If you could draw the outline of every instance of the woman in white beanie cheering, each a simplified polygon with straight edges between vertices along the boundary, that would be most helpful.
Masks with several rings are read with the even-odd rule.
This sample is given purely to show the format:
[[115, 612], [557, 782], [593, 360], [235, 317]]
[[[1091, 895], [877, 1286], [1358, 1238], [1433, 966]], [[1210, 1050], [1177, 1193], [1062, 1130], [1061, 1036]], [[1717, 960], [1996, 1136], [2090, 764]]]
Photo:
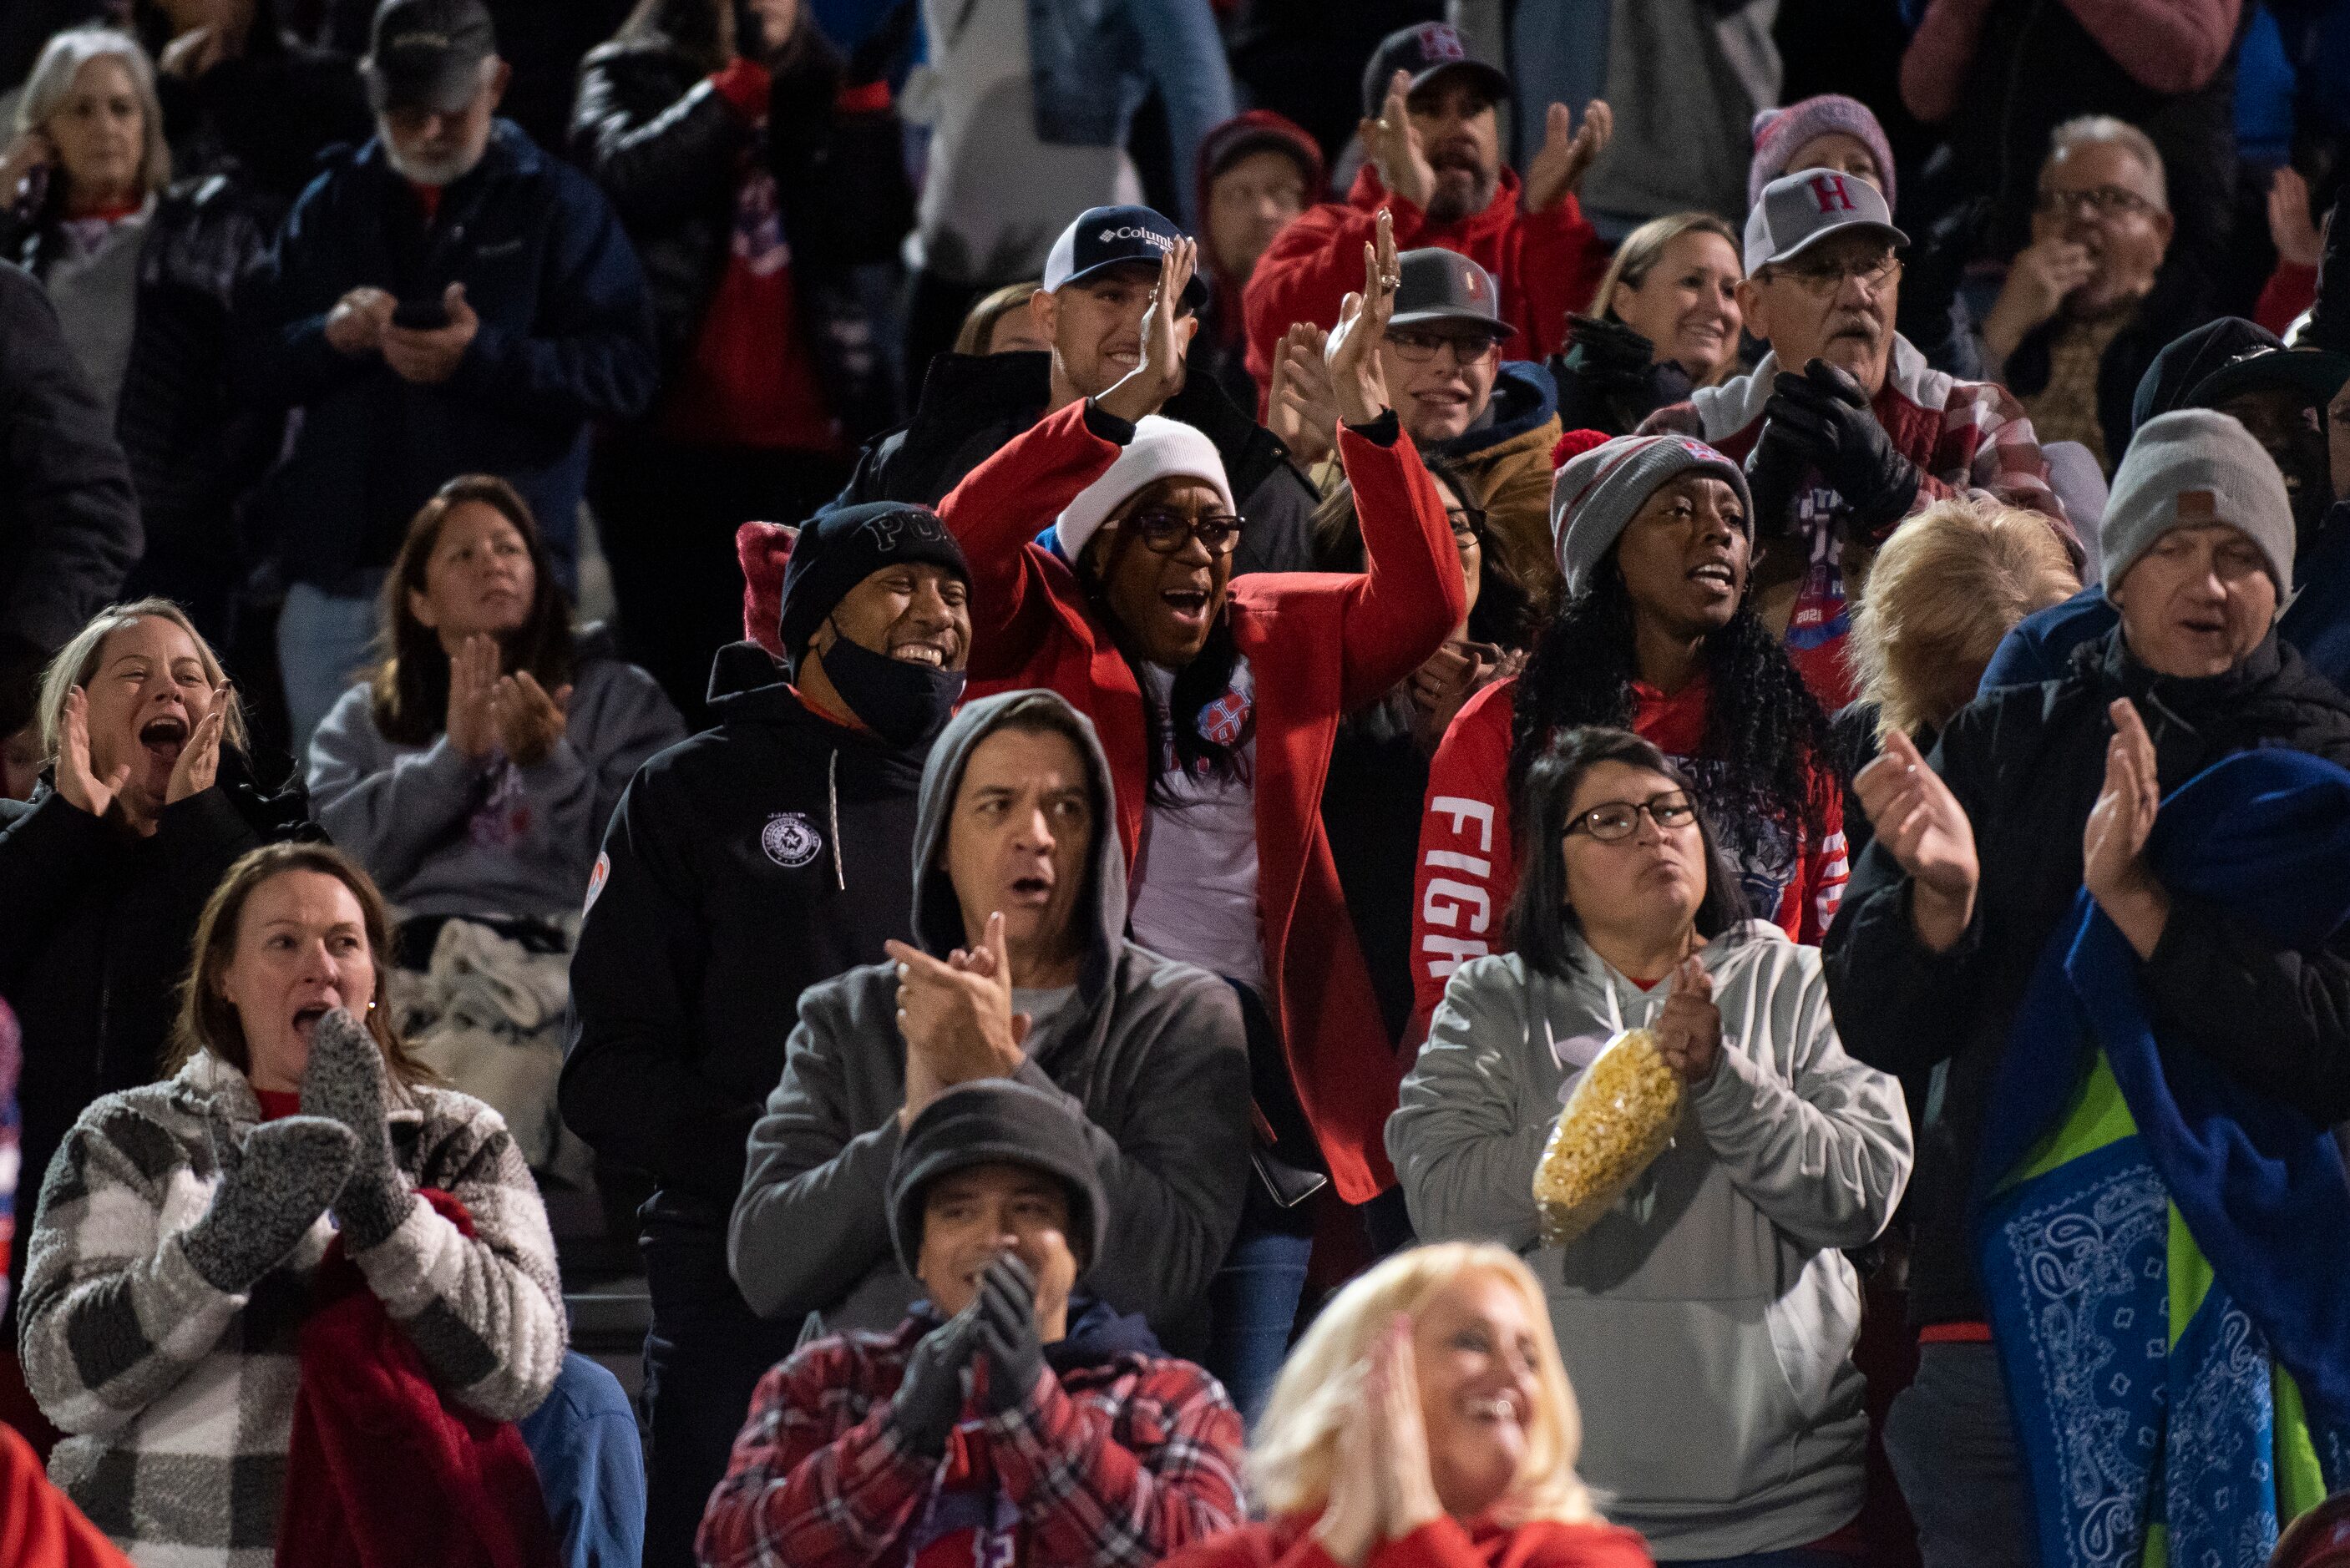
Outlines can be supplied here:
[[1464, 615], [1464, 582], [1443, 504], [1389, 404], [1374, 347], [1390, 316], [1398, 263], [1386, 221], [1367, 254], [1366, 295], [1350, 298], [1328, 355], [1341, 420], [1336, 446], [1357, 499], [1367, 566], [1361, 575], [1232, 575], [1232, 552], [1244, 528], [1215, 450], [1202, 435], [1153, 413], [1180, 384], [1186, 324], [1159, 306], [1180, 296], [1194, 261], [1191, 241], [1164, 252], [1154, 306], [1131, 349], [1138, 366], [1107, 393], [1055, 412], [976, 469], [941, 507], [972, 568], [972, 691], [1046, 686], [1093, 720], [1117, 774], [1118, 826], [1130, 867], [1132, 935], [1148, 948], [1225, 975], [1242, 992], [1259, 1116], [1258, 1181], [1212, 1306], [1216, 1341], [1208, 1361], [1251, 1413], [1284, 1355], [1313, 1232], [1307, 1198], [1326, 1182], [1349, 1204], [1367, 1204], [1394, 1187], [1381, 1137], [1404, 1064], [1391, 1051], [1318, 816], [1320, 792], [1341, 714], [1381, 697], [1436, 651]]

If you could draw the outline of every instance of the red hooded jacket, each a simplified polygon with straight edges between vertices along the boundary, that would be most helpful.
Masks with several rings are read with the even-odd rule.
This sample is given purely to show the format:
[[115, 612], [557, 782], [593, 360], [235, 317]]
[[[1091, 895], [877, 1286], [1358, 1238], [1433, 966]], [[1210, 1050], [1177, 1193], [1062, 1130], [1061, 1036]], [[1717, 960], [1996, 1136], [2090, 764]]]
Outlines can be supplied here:
[[1201, 265], [1210, 281], [1212, 304], [1206, 326], [1234, 354], [1243, 350], [1244, 327], [1243, 291], [1247, 279], [1224, 271], [1218, 264], [1211, 189], [1215, 175], [1249, 151], [1270, 151], [1284, 152], [1296, 161], [1305, 177], [1305, 204], [1308, 212], [1325, 199], [1326, 174], [1320, 148], [1308, 132], [1287, 118], [1271, 109], [1252, 109], [1211, 129], [1199, 144], [1194, 188], [1199, 209], [1197, 227]]
[[[1227, 610], [1235, 642], [1255, 673], [1255, 815], [1260, 867], [1257, 896], [1273, 1016], [1279, 1022], [1293, 1085], [1341, 1198], [1361, 1204], [1395, 1182], [1383, 1138], [1405, 1067], [1381, 1018], [1320, 818], [1319, 805], [1340, 716], [1385, 694], [1433, 654], [1465, 615], [1465, 583], [1440, 498], [1406, 434], [1383, 446], [1341, 426], [1337, 449], [1356, 492], [1367, 562], [1364, 575], [1255, 573], [1232, 581]], [[1118, 820], [1130, 870], [1141, 839], [1149, 782], [1146, 715], [1137, 679], [1070, 566], [1034, 538], [1121, 452], [1089, 420], [1083, 401], [1050, 416], [991, 456], [948, 496], [939, 510], [965, 552], [972, 576], [971, 695], [1043, 686], [1061, 694], [1094, 722], [1115, 774]]]

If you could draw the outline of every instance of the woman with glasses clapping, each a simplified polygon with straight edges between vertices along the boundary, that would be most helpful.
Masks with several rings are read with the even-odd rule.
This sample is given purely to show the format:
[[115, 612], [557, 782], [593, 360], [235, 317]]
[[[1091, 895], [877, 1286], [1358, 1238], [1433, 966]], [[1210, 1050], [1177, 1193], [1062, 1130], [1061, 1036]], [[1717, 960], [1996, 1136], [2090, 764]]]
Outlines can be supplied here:
[[1050, 415], [973, 472], [941, 507], [972, 568], [972, 691], [1047, 686], [1089, 715], [1116, 772], [1118, 824], [1130, 869], [1132, 936], [1151, 950], [1211, 969], [1236, 985], [1247, 1020], [1260, 1136], [1252, 1199], [1216, 1298], [1211, 1365], [1250, 1413], [1279, 1368], [1313, 1234], [1306, 1198], [1327, 1183], [1348, 1203], [1367, 1204], [1394, 1184], [1379, 1141], [1402, 1064], [1394, 1061], [1318, 817], [1319, 793], [1342, 713], [1381, 698], [1435, 653], [1465, 616], [1463, 573], [1440, 498], [1393, 411], [1373, 347], [1391, 313], [1398, 263], [1386, 222], [1367, 251], [1366, 296], [1351, 296], [1327, 357], [1338, 406], [1337, 446], [1357, 498], [1367, 560], [1362, 574], [1231, 576], [1240, 530], [1223, 466], [1207, 438], [1153, 413], [1181, 382], [1180, 323], [1163, 305], [1180, 296], [1194, 261], [1190, 241], [1170, 248], [1126, 378], [1104, 394]]

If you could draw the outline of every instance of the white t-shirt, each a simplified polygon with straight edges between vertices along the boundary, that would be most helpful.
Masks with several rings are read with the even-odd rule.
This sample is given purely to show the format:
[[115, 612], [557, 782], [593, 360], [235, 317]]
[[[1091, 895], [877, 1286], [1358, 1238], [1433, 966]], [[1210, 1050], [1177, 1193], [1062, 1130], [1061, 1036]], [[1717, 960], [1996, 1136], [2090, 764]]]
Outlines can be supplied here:
[[[1201, 966], [1266, 995], [1267, 986], [1258, 902], [1259, 861], [1253, 797], [1255, 743], [1253, 736], [1241, 750], [1241, 777], [1199, 776], [1178, 772], [1162, 775], [1147, 804], [1143, 839], [1136, 862], [1130, 919], [1134, 940], [1158, 953]], [[1149, 699], [1164, 711], [1171, 693], [1173, 672], [1148, 664], [1140, 666]]]

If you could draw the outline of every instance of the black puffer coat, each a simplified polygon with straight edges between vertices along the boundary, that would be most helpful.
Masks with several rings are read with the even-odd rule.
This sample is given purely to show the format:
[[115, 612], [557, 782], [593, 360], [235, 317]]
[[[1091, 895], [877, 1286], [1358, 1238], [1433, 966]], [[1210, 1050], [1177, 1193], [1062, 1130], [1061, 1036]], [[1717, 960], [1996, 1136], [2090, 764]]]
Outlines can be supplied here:
[[756, 127], [712, 88], [705, 63], [657, 32], [614, 39], [590, 53], [582, 67], [572, 129], [572, 155], [607, 193], [637, 250], [648, 280], [664, 372], [688, 354], [728, 261], [737, 192], [747, 159], [764, 159], [777, 181], [801, 319], [835, 412], [858, 440], [886, 428], [894, 419], [895, 389], [875, 348], [879, 337], [852, 275], [858, 266], [891, 259], [912, 222], [912, 192], [904, 169], [900, 124], [889, 108], [844, 111], [837, 106], [847, 67], [814, 26], [802, 26], [774, 71], [765, 128]]
[[[1823, 950], [1832, 1009], [1845, 1047], [1866, 1064], [1909, 1077], [1947, 1064], [1939, 1112], [1923, 1130], [1912, 1207], [1918, 1222], [1910, 1278], [1911, 1318], [1920, 1324], [1983, 1319], [1968, 1222], [1981, 1122], [2017, 1008], [2047, 940], [2082, 886], [2084, 827], [2104, 779], [2112, 700], [2129, 697], [2153, 737], [2164, 795], [2228, 754], [2282, 745], [2350, 766], [2350, 701], [2271, 635], [2230, 674], [2201, 680], [2157, 676], [2127, 654], [2119, 628], [2078, 650], [2063, 680], [1993, 691], [1955, 716], [1929, 760], [1969, 814], [1981, 872], [1971, 924], [1950, 951], [1936, 956], [1917, 941], [1910, 914], [1910, 881], [1880, 841], [1862, 855]], [[2154, 957], [2140, 971], [2159, 1030], [2200, 1050], [2249, 1087], [2293, 1106], [2323, 1126], [2350, 1118], [2350, 932], [2315, 952], [2278, 951], [2241, 921], [2210, 904], [2178, 894]]]

